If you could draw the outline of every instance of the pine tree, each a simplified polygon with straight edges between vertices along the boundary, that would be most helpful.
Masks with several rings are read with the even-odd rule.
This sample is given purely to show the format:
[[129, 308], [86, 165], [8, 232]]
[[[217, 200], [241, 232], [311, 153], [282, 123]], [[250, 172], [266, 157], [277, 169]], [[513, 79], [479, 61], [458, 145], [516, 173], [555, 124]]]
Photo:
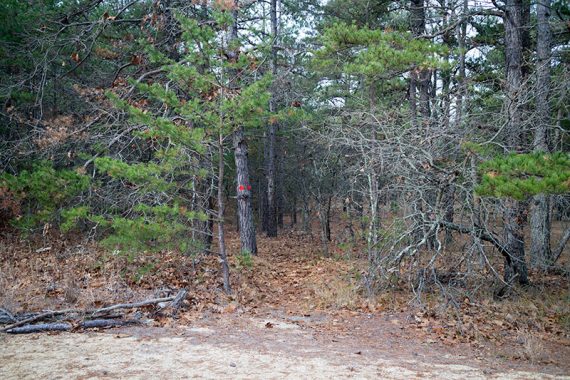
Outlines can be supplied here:
[[119, 157], [99, 157], [94, 160], [95, 166], [119, 186], [124, 184], [137, 195], [138, 203], [129, 209], [120, 208], [117, 213], [108, 213], [91, 218], [113, 231], [102, 243], [116, 249], [131, 250], [176, 248], [184, 252], [197, 252], [203, 249], [199, 241], [190, 239], [193, 220], [207, 221], [209, 209], [189, 210], [190, 198], [196, 196], [197, 182], [209, 182], [215, 173], [215, 157], [224, 158], [215, 153], [219, 148], [219, 135], [222, 141], [237, 129], [258, 127], [264, 121], [268, 100], [268, 78], [245, 82], [238, 89], [234, 85], [235, 78], [228, 73], [246, 76], [250, 62], [244, 55], [233, 61], [226, 58], [224, 36], [234, 20], [226, 13], [214, 12], [212, 22], [204, 23], [181, 16], [177, 17], [182, 33], [184, 50], [180, 61], [175, 61], [147, 45], [147, 57], [165, 72], [168, 83], [134, 83], [142, 98], [133, 104], [112, 93], [108, 94], [114, 106], [127, 112], [130, 124], [140, 126], [133, 134], [133, 138], [145, 140], [150, 148], [150, 156], [144, 161], [127, 161]]

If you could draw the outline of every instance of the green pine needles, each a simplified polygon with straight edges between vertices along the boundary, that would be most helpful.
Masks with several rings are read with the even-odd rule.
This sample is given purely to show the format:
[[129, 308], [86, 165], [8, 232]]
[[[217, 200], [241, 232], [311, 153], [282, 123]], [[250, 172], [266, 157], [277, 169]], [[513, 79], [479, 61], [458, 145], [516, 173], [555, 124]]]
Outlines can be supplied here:
[[[8, 189], [22, 205], [21, 212], [12, 222], [18, 227], [31, 229], [46, 222], [54, 222], [64, 233], [79, 227], [95, 226], [102, 234], [102, 244], [110, 250], [128, 253], [173, 249], [189, 254], [204, 251], [211, 204], [210, 198], [214, 192], [217, 144], [240, 126], [249, 129], [262, 127], [267, 123], [270, 77], [258, 74], [259, 53], [239, 51], [239, 41], [229, 39], [228, 30], [233, 21], [230, 13], [212, 11], [210, 17], [213, 22], [205, 22], [177, 15], [182, 34], [178, 47], [179, 57], [175, 60], [148, 41], [141, 41], [150, 69], [160, 73], [147, 80], [130, 80], [128, 92], [123, 86], [107, 91], [107, 97], [119, 114], [128, 115], [111, 126], [99, 125], [104, 129], [114, 129], [130, 143], [112, 150], [103, 145], [91, 147], [92, 152], [83, 152], [78, 156], [87, 163], [90, 176], [86, 175], [82, 164], [76, 169], [55, 169], [49, 161], [42, 161], [16, 175], [1, 174], [0, 187]], [[235, 59], [228, 59], [228, 49], [237, 53]], [[82, 197], [88, 191], [90, 196]]]
[[58, 220], [60, 216], [59, 211], [68, 203], [69, 199], [87, 189], [90, 184], [89, 177], [77, 171], [66, 169], [56, 170], [49, 161], [38, 161], [29, 168], [20, 172], [17, 176], [6, 173], [0, 174], [0, 188], [7, 188], [14, 194], [21, 206], [21, 215], [17, 215], [11, 222], [12, 226], [28, 231], [43, 223], [50, 223]]
[[553, 194], [570, 193], [570, 154], [562, 152], [558, 152], [550, 154], [537, 152], [525, 154], [512, 154], [495, 158], [480, 164], [479, 169], [482, 174], [481, 183], [476, 189], [476, 193], [482, 196], [503, 197], [509, 197], [520, 200], [542, 193]]
[[[108, 97], [115, 107], [128, 113], [128, 124], [138, 126], [131, 135], [151, 146], [151, 155], [145, 160], [129, 160], [116, 156], [95, 157], [94, 164], [99, 174], [135, 195], [138, 203], [103, 213], [90, 213], [88, 209], [81, 207], [67, 213], [66, 228], [72, 225], [72, 221], [85, 218], [111, 231], [101, 243], [109, 249], [130, 252], [149, 250], [175, 249], [185, 253], [195, 253], [204, 250], [202, 231], [195, 235], [196, 227], [205, 225], [208, 220], [207, 199], [212, 189], [216, 156], [212, 152], [219, 134], [228, 135], [238, 126], [253, 128], [264, 126], [269, 98], [268, 89], [270, 77], [247, 78], [247, 68], [250, 62], [243, 53], [236, 62], [230, 62], [223, 54], [223, 30], [231, 21], [227, 14], [214, 14], [215, 24], [203, 23], [179, 15], [178, 20], [183, 31], [181, 45], [185, 53], [177, 63], [148, 44], [145, 48], [149, 61], [159, 65], [165, 76], [164, 80], [152, 83], [130, 82], [138, 92], [138, 102], [122, 98], [117, 93], [109, 92]], [[244, 84], [237, 88], [235, 74], [241, 75]], [[195, 198], [201, 198], [202, 202], [195, 202]]]
[[326, 29], [322, 37], [323, 48], [317, 51], [315, 63], [319, 68], [341, 68], [342, 72], [352, 74], [363, 74], [370, 77], [390, 79], [404, 72], [416, 69], [440, 68], [450, 65], [440, 58], [448, 52], [448, 47], [441, 44], [435, 44], [425, 39], [414, 39], [410, 33], [390, 30], [377, 30], [342, 23], [338, 23]]

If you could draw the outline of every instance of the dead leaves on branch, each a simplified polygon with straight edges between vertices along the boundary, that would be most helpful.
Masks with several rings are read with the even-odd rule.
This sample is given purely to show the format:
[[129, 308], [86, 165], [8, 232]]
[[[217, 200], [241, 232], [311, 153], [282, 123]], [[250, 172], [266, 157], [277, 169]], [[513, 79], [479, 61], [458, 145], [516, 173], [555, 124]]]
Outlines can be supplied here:
[[213, 7], [220, 10], [226, 11], [230, 11], [239, 8], [238, 2], [234, 0], [192, 0], [192, 4], [199, 5], [206, 7]]
[[86, 132], [80, 131], [80, 124], [78, 120], [72, 116], [67, 115], [65, 116], [59, 116], [49, 119], [45, 119], [42, 123], [44, 128], [34, 140], [35, 145], [41, 149], [45, 149], [54, 146], [63, 144], [72, 137], [80, 140], [86, 138]]
[[105, 21], [109, 20], [110, 21], [114, 21], [116, 18], [116, 16], [111, 16], [107, 11], [102, 15], [102, 19]]

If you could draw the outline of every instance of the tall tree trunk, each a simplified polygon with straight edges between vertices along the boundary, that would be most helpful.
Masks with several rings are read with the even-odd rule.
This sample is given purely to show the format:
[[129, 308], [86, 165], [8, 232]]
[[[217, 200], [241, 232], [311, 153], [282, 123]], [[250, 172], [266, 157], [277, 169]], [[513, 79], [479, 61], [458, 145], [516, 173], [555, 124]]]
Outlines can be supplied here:
[[[444, 220], [448, 223], [453, 223], [454, 217], [454, 212], [455, 196], [456, 188], [454, 183], [447, 183], [443, 191], [443, 196], [442, 203], [444, 210]], [[451, 229], [446, 229], [445, 234], [445, 243], [450, 245], [453, 241], [453, 235]]]
[[306, 234], [312, 234], [311, 222], [311, 218], [310, 199], [306, 191], [303, 193], [302, 214], [301, 212], [302, 220], [302, 224], [303, 232]]
[[205, 223], [204, 251], [205, 254], [209, 254], [211, 250], [214, 234], [214, 227], [215, 203], [216, 201], [214, 195], [208, 197], [208, 211], [210, 211], [208, 215], [208, 219]]
[[[459, 62], [459, 69], [458, 88], [459, 86], [456, 102], [456, 109], [455, 128], [460, 127], [463, 120], [464, 99], [465, 97], [467, 88], [465, 84], [466, 72], [466, 48], [467, 20], [464, 20], [461, 24], [458, 31], [458, 46], [460, 51]], [[467, 14], [469, 10], [468, 7], [468, 0], [463, 0], [463, 15]]]
[[295, 226], [297, 223], [297, 199], [296, 195], [293, 195], [291, 203], [291, 226]]
[[[425, 13], [423, 0], [411, 0], [410, 11], [410, 24], [413, 36], [417, 37], [424, 33], [425, 25]], [[418, 126], [418, 107], [417, 92], [420, 88], [419, 77], [419, 71], [413, 70], [410, 74], [409, 97], [410, 105], [412, 126]]]
[[[431, 105], [430, 92], [432, 80], [432, 71], [428, 69], [417, 69], [412, 75], [412, 81], [415, 81], [415, 86], [418, 91], [418, 99], [417, 106], [419, 109], [419, 115], [415, 125], [419, 128], [418, 132], [425, 136], [429, 146], [425, 147], [433, 153], [433, 142], [429, 137], [432, 132], [431, 124]], [[431, 225], [435, 220], [436, 193], [434, 188], [428, 188], [424, 194], [413, 202], [418, 203], [412, 208], [421, 212], [415, 214], [414, 220], [418, 228], [415, 227], [414, 238], [421, 238], [424, 234], [425, 230], [432, 230]], [[425, 0], [411, 0], [410, 15], [410, 23], [413, 36], [418, 38], [425, 33], [426, 21], [426, 13]], [[428, 247], [432, 248], [436, 246], [436, 240], [435, 229], [434, 232], [429, 234], [427, 244]], [[433, 174], [425, 172], [422, 176], [426, 178], [429, 183], [434, 181]]]
[[[252, 199], [252, 194], [249, 176], [248, 157], [248, 149], [245, 134], [244, 127], [240, 125], [234, 133], [234, 154], [237, 178], [237, 198], [238, 218], [241, 247], [241, 252], [248, 252], [253, 255], [257, 255], [256, 233], [253, 216]], [[238, 1], [234, 0], [234, 8], [232, 12], [234, 19], [231, 32], [231, 39], [230, 43], [238, 39]], [[237, 60], [238, 51], [228, 52], [230, 60]], [[232, 74], [233, 87], [237, 87], [237, 73]]]
[[[267, 150], [266, 161], [267, 202], [267, 236], [272, 237], [277, 237], [277, 206], [276, 183], [276, 167], [275, 158], [276, 154], [275, 150], [276, 134], [277, 126], [275, 122], [269, 121], [267, 128], [266, 149]], [[276, 49], [277, 27], [277, 0], [271, 0], [270, 5], [271, 32], [272, 38], [271, 61], [271, 70], [274, 78], [277, 72], [276, 65], [277, 52]], [[276, 112], [275, 89], [273, 86], [270, 102], [270, 113]]]
[[277, 142], [276, 147], [276, 202], [277, 224], [279, 228], [284, 228], [284, 223], [285, 198], [284, 187], [284, 159], [283, 150], [281, 146], [282, 142], [281, 138], [278, 135], [276, 141]]
[[[429, 119], [431, 115], [430, 100], [431, 70], [423, 69], [416, 72], [414, 80], [416, 81], [415, 85], [419, 91], [419, 110], [422, 117], [422, 122], [426, 127], [429, 122]], [[425, 11], [424, 0], [412, 0], [410, 13], [412, 34], [416, 37], [418, 37], [425, 33]]]
[[324, 257], [330, 257], [329, 247], [330, 235], [330, 230], [329, 217], [328, 215], [330, 211], [328, 208], [327, 201], [319, 189], [315, 198], [317, 210], [317, 215], [319, 219], [320, 230], [320, 234], [322, 247]]
[[[448, 69], [441, 73], [443, 100], [441, 116], [443, 123], [443, 127], [446, 134], [449, 133], [451, 112], [451, 98], [450, 94], [451, 78], [451, 73]], [[442, 204], [444, 220], [448, 223], [453, 223], [454, 214], [455, 192], [455, 185], [452, 181], [445, 184], [443, 191]], [[447, 13], [448, 6], [446, 0], [441, 0], [440, 2], [441, 6], [445, 13], [442, 28], [447, 29], [449, 24]], [[450, 29], [443, 34], [443, 43], [447, 46], [453, 46], [452, 33]], [[452, 231], [446, 228], [445, 235], [445, 243], [450, 244], [453, 239]], [[449, 138], [445, 138], [445, 143], [446, 145], [450, 144]], [[446, 58], [446, 61], [449, 61], [449, 53]], [[434, 87], [438, 83], [434, 79]], [[436, 88], [433, 93], [436, 94]]]
[[[264, 170], [262, 177], [260, 175], [259, 184], [259, 192], [260, 212], [261, 228], [262, 232], [267, 232], [268, 215], [267, 202], [267, 192], [266, 175]], [[264, 149], [264, 158], [261, 165], [264, 165], [267, 161], [267, 149]], [[264, 140], [266, 143], [266, 134], [264, 134]]]
[[228, 294], [232, 293], [229, 276], [229, 268], [225, 244], [224, 219], [224, 208], [223, 189], [224, 167], [223, 140], [223, 137], [220, 131], [218, 145], [218, 190], [217, 194], [218, 208], [217, 220], [218, 218], [218, 232], [219, 254], [221, 263], [224, 291]]
[[[450, 108], [451, 98], [450, 94], [451, 76], [451, 71], [447, 69], [448, 70], [442, 70], [441, 74], [442, 88], [442, 97], [443, 97], [441, 109], [441, 113], [443, 122], [443, 126], [446, 131], [449, 130], [450, 122]], [[444, 12], [443, 24], [442, 27], [447, 30], [448, 26], [448, 17], [446, 0], [441, 0], [440, 4]], [[452, 31], [450, 30], [443, 34], [443, 44], [450, 47], [453, 45], [452, 36]], [[449, 62], [449, 52], [445, 58], [446, 62]], [[437, 87], [437, 81], [434, 81], [434, 86]], [[438, 88], [435, 88], [433, 92], [435, 94]]]
[[[368, 188], [370, 220], [369, 221], [367, 239], [367, 245], [369, 265], [371, 265], [376, 262], [378, 254], [377, 249], [379, 238], [380, 221], [379, 216], [379, 189], [378, 178], [375, 166], [373, 163], [368, 163], [367, 157], [365, 152], [363, 152], [363, 156], [365, 159], [365, 166], [368, 170], [367, 176]], [[375, 117], [377, 110], [377, 85], [374, 81], [370, 81], [369, 86], [369, 104], [370, 114]], [[371, 135], [373, 144], [375, 144], [377, 140], [377, 135], [375, 122], [371, 121], [370, 126], [372, 130]]]
[[256, 234], [253, 215], [251, 185], [249, 185], [248, 150], [243, 127], [241, 125], [234, 134], [234, 153], [237, 177], [237, 198], [238, 212], [239, 228], [242, 252], [248, 252], [253, 255], [257, 254]]
[[[551, 32], [549, 22], [551, 0], [542, 0], [537, 3], [537, 56], [536, 69], [537, 77], [535, 94], [537, 121], [534, 136], [534, 151], [549, 152], [548, 133], [551, 123], [551, 111], [549, 103], [550, 83]], [[552, 262], [550, 243], [551, 222], [550, 217], [550, 196], [543, 194], [538, 194], [533, 199], [530, 222], [531, 228], [531, 262], [532, 266], [546, 267]]]
[[[507, 118], [505, 142], [507, 152], [521, 152], [523, 148], [521, 121], [520, 111], [521, 107], [519, 103], [523, 80], [523, 40], [524, 0], [506, 0], [504, 23], [505, 31], [506, 85], [506, 106]], [[511, 284], [515, 279], [521, 284], [528, 284], [528, 276], [525, 256], [524, 235], [523, 227], [526, 221], [526, 205], [518, 200], [504, 200], [505, 211], [503, 216], [505, 241], [505, 249], [510, 255], [505, 264], [505, 281]]]
[[328, 241], [332, 241], [331, 234], [330, 220], [331, 212], [332, 196], [329, 195], [327, 201], [326, 210], [325, 229], [326, 237]]

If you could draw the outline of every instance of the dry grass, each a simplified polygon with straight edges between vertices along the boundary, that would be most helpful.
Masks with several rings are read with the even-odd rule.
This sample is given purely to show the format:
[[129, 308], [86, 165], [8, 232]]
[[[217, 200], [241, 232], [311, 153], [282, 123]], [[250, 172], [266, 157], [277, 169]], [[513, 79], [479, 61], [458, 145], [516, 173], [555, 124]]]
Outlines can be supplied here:
[[520, 348], [518, 350], [518, 356], [527, 360], [534, 364], [538, 363], [544, 359], [546, 354], [545, 350], [544, 345], [541, 339], [530, 332], [521, 330], [518, 334], [516, 342], [520, 344]]
[[349, 309], [353, 309], [359, 306], [362, 302], [359, 286], [354, 281], [341, 278], [335, 278], [330, 281], [313, 285], [312, 289], [314, 294], [314, 300], [312, 300], [318, 308], [326, 309], [331, 308], [336, 309], [340, 309], [344, 308]]

